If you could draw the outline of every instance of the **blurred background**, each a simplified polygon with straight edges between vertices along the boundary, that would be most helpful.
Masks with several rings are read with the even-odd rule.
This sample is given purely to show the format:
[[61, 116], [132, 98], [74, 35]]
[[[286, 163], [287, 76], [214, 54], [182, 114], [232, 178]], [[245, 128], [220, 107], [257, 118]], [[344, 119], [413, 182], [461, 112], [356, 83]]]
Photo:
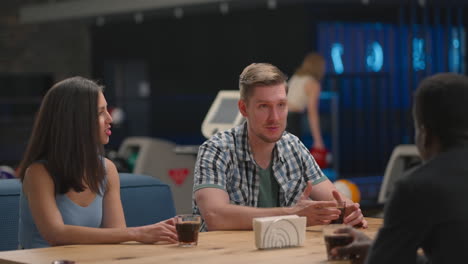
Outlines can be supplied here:
[[[34, 116], [46, 91], [54, 83], [65, 78], [78, 75], [94, 79], [106, 86], [105, 95], [113, 114], [115, 123], [110, 143], [106, 147], [110, 153], [119, 149], [127, 138], [140, 137], [164, 140], [178, 146], [197, 146], [205, 140], [200, 127], [219, 90], [238, 90], [238, 76], [244, 67], [253, 62], [270, 62], [291, 76], [307, 52], [316, 51], [325, 57], [327, 65], [320, 105], [322, 132], [327, 147], [331, 150], [330, 177], [334, 179], [352, 179], [359, 187], [362, 199], [371, 203], [376, 201], [386, 166], [394, 148], [401, 144], [413, 144], [413, 129], [410, 109], [413, 91], [420, 79], [437, 72], [466, 72], [466, 49], [467, 1], [429, 0], [223, 0], [2, 0], [0, 6], [0, 164], [15, 169], [20, 160], [30, 134]], [[175, 165], [164, 169], [177, 187], [194, 170], [190, 165], [177, 166], [178, 155], [174, 155]], [[112, 154], [123, 172], [134, 170], [138, 149]], [[307, 146], [311, 145], [310, 131], [305, 130], [301, 138]], [[161, 155], [172, 155], [172, 145]]]

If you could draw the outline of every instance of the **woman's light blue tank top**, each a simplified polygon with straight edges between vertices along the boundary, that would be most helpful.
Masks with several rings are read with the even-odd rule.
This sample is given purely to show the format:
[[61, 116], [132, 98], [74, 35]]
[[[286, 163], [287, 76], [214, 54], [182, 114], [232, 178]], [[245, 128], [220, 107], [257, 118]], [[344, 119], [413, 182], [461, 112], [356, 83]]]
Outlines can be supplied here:
[[[101, 227], [103, 208], [103, 196], [98, 194], [96, 196], [93, 202], [85, 208], [75, 203], [64, 194], [62, 195], [56, 195], [56, 203], [59, 211], [60, 211], [64, 224], [97, 228]], [[39, 232], [34, 222], [29, 206], [27, 198], [21, 189], [20, 197], [19, 224], [18, 239], [19, 237], [19, 248], [24, 249], [48, 247], [50, 246], [44, 239]]]

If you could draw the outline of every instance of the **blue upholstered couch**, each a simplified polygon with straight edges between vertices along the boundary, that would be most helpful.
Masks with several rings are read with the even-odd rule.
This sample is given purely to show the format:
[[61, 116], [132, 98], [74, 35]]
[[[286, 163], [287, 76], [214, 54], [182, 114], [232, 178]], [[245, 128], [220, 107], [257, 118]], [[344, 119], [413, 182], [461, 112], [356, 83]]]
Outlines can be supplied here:
[[120, 175], [121, 191], [121, 198], [126, 220], [127, 226], [131, 227], [150, 224], [164, 220], [175, 216], [175, 208], [171, 190], [168, 185], [155, 178], [150, 176], [121, 173]]
[[[136, 226], [150, 224], [175, 216], [175, 209], [171, 190], [169, 186], [155, 178], [148, 176], [122, 173], [120, 174], [121, 192], [121, 198], [126, 220], [127, 226]], [[17, 249], [18, 243], [17, 237], [18, 227], [19, 203], [19, 197], [21, 185], [17, 179], [7, 179], [5, 180], [0, 180], [0, 251], [5, 250], [13, 250]]]

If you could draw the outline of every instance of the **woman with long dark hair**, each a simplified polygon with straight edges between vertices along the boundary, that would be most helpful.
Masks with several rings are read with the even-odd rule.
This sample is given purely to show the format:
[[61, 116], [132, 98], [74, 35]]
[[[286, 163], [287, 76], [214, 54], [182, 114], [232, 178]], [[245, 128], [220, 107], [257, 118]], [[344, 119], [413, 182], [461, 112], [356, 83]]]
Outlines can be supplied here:
[[22, 182], [22, 190], [20, 202], [19, 241], [21, 248], [32, 248], [71, 244], [117, 243], [127, 241], [139, 241], [145, 243], [151, 243], [159, 241], [176, 242], [177, 237], [173, 219], [146, 226], [127, 228], [120, 198], [120, 187], [119, 176], [114, 164], [104, 157], [103, 145], [109, 142], [112, 119], [107, 109], [107, 103], [103, 94], [103, 87], [90, 80], [80, 77], [72, 77], [55, 84], [45, 95], [38, 113], [25, 155], [20, 165], [19, 175]]

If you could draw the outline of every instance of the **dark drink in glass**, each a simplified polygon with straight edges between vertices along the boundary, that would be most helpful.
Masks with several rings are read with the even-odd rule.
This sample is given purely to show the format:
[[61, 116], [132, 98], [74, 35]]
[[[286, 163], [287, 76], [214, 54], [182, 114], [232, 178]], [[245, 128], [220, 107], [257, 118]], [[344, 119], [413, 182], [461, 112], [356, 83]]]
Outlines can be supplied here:
[[190, 244], [197, 243], [198, 239], [198, 235], [200, 226], [200, 223], [194, 222], [184, 222], [182, 223], [178, 223], [176, 224], [176, 228], [178, 236], [179, 243]]
[[201, 217], [198, 215], [193, 215], [188, 214], [184, 215], [176, 215], [176, 229], [178, 237], [179, 242], [179, 246], [184, 247], [190, 247], [198, 245], [198, 235], [201, 222]]
[[351, 260], [351, 255], [345, 255], [335, 256], [331, 255], [332, 249], [336, 247], [346, 246], [353, 241], [353, 237], [348, 233], [339, 233], [339, 230], [348, 227], [344, 224], [330, 224], [324, 226], [322, 231], [323, 233], [324, 239], [326, 246], [327, 256], [328, 260], [334, 261], [339, 260]]
[[331, 221], [330, 223], [333, 224], [343, 224], [344, 222], [345, 209], [344, 207], [342, 208], [336, 208], [339, 209], [341, 211], [339, 217], [336, 219]]
[[328, 260], [346, 260], [350, 259], [350, 256], [332, 256], [331, 254], [331, 250], [336, 247], [340, 246], [344, 246], [352, 242], [353, 238], [350, 234], [335, 234], [331, 235], [328, 235], [324, 236], [325, 241], [326, 245]]
[[344, 223], [345, 211], [346, 205], [345, 201], [339, 201], [341, 202], [337, 202], [337, 210], [338, 208], [340, 210], [340, 214], [338, 218], [329, 222], [332, 224], [342, 224]]

